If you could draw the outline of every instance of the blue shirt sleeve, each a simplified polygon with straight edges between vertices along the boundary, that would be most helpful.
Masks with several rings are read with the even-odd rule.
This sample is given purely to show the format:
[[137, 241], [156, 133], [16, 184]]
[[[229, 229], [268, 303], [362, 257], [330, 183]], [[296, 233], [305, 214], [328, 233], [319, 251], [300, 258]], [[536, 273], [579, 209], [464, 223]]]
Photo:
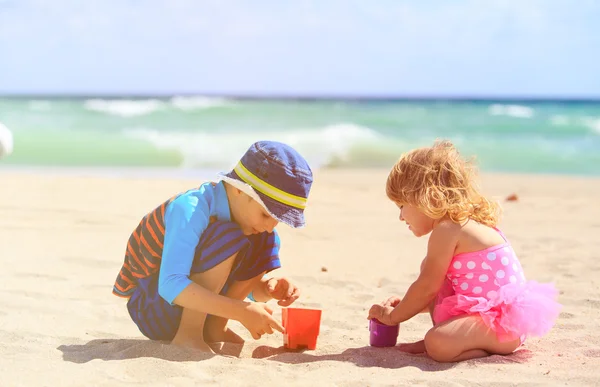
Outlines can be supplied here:
[[165, 213], [165, 231], [163, 251], [158, 282], [158, 292], [161, 297], [171, 304], [176, 297], [192, 282], [189, 277], [197, 245], [202, 234], [209, 225], [209, 208], [204, 198], [187, 193], [181, 195], [169, 204]]

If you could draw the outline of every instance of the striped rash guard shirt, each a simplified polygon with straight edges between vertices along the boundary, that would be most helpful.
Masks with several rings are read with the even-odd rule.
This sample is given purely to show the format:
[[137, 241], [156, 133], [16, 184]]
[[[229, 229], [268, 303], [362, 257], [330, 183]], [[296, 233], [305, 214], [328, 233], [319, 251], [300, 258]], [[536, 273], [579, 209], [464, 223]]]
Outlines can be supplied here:
[[[113, 288], [113, 295], [129, 298], [135, 290], [138, 279], [145, 278], [158, 273], [158, 294], [172, 305], [174, 299], [192, 282], [189, 277], [199, 241], [202, 234], [213, 220], [231, 221], [228, 199], [223, 182], [215, 183], [207, 182], [197, 188], [189, 190], [166, 201], [145, 216], [141, 221], [128, 240], [124, 261]], [[279, 237], [274, 229], [261, 251], [252, 253], [270, 257], [270, 270], [280, 267], [279, 254]]]

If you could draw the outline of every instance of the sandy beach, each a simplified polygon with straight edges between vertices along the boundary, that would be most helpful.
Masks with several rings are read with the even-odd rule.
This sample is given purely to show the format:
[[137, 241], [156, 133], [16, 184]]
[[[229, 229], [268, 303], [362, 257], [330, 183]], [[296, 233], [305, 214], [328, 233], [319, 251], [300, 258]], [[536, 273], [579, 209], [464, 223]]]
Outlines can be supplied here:
[[[0, 272], [0, 386], [238, 386], [442, 386], [501, 386], [600, 385], [600, 209], [599, 203], [600, 179], [559, 176], [508, 175], [484, 174], [484, 191], [501, 200], [505, 211], [500, 226], [514, 246], [529, 279], [556, 283], [564, 308], [554, 329], [543, 339], [531, 339], [513, 355], [492, 357], [453, 364], [439, 364], [424, 356], [407, 355], [393, 348], [370, 348], [366, 316], [369, 306], [393, 294], [402, 294], [417, 276], [427, 239], [417, 239], [398, 220], [397, 208], [386, 199], [384, 187], [388, 170], [317, 171], [307, 213], [308, 227], [297, 231], [280, 225], [283, 267], [280, 272], [293, 278], [304, 292], [295, 305], [323, 309], [323, 318], [316, 351], [285, 351], [280, 333], [256, 341], [235, 321], [231, 325], [247, 342], [243, 345], [225, 344], [217, 348], [222, 355], [208, 355], [148, 340], [142, 336], [127, 314], [124, 300], [111, 295], [112, 286], [123, 259], [126, 240], [142, 215], [173, 194], [195, 186], [212, 177], [184, 178], [113, 176], [0, 170], [0, 249], [3, 268]], [[421, 315], [401, 325], [399, 342], [419, 341], [430, 327], [429, 316]], [[516, 192], [519, 200], [507, 202], [502, 199]], [[271, 302], [279, 319], [280, 307]]]

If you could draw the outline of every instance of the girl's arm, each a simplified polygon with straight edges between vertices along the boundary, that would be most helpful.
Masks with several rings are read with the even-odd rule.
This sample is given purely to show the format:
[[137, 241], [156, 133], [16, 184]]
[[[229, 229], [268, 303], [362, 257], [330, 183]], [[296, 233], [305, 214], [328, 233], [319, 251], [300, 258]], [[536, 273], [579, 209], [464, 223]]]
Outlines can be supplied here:
[[425, 310], [436, 296], [443, 284], [445, 276], [453, 256], [458, 240], [460, 234], [461, 226], [449, 221], [443, 221], [434, 228], [428, 242], [428, 246], [427, 255], [421, 266], [421, 272], [418, 278], [409, 288], [404, 297], [391, 313], [391, 320], [394, 325], [405, 321]]
[[[390, 307], [394, 308], [401, 302], [402, 298], [398, 296], [391, 296], [385, 301], [381, 304], [382, 306], [386, 307]], [[430, 312], [429, 308], [429, 304], [419, 313], [428, 313]], [[420, 272], [424, 271], [423, 270], [426, 258], [424, 258], [420, 266]]]

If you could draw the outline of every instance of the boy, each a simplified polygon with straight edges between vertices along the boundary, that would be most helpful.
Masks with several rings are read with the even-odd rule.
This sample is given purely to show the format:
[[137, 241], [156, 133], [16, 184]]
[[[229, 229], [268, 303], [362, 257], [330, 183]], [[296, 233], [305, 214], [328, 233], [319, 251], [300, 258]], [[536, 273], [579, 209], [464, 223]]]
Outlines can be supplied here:
[[[280, 267], [278, 235], [274, 228], [280, 221], [294, 228], [305, 226], [304, 210], [313, 179], [311, 170], [305, 159], [289, 145], [270, 141], [253, 143], [233, 170], [226, 174], [219, 174], [221, 181], [217, 183], [207, 183], [171, 198], [145, 216], [130, 237], [127, 246], [124, 262], [113, 289], [115, 295], [128, 298], [127, 308], [131, 317], [143, 334], [152, 340], [168, 340], [177, 345], [188, 346], [212, 352], [206, 342], [242, 340], [226, 327], [228, 319], [237, 320], [247, 328], [255, 340], [276, 330], [283, 332], [283, 327], [272, 316], [272, 309], [263, 303], [272, 298], [278, 299], [281, 306], [288, 306], [298, 298], [300, 292], [286, 278], [265, 278], [265, 274]], [[244, 302], [248, 295], [257, 302]]]

